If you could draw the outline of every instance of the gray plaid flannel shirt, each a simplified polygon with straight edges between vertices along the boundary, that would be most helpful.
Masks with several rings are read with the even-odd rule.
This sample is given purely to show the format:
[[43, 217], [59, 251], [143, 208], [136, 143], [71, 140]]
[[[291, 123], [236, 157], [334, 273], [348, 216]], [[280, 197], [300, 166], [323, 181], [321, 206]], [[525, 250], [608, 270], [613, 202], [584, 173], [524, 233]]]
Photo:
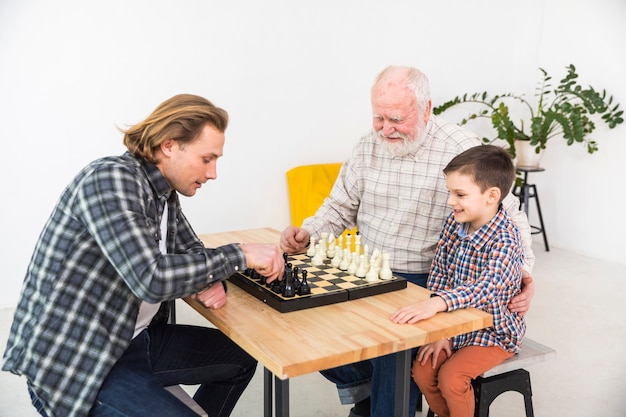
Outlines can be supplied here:
[[[178, 198], [155, 165], [139, 160], [127, 152], [119, 157], [108, 157], [93, 162], [84, 168], [64, 191], [39, 237], [27, 271], [4, 357], [3, 370], [25, 375], [44, 405], [47, 415], [63, 417], [87, 416], [105, 377], [131, 341], [139, 307], [142, 300], [152, 303], [162, 302], [190, 295], [217, 281], [225, 280], [237, 270], [246, 268], [245, 257], [238, 245], [228, 245], [213, 249], [205, 248], [182, 213]], [[165, 203], [169, 209], [167, 228], [168, 254], [159, 251], [160, 220]]]

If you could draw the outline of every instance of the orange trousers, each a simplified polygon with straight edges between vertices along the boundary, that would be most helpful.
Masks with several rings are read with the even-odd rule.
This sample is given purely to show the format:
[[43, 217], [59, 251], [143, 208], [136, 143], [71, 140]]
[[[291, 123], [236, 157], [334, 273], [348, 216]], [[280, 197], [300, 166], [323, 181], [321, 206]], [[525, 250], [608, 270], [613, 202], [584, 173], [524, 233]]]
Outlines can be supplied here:
[[441, 351], [434, 370], [430, 359], [423, 365], [416, 361], [413, 363], [412, 374], [414, 380], [424, 395], [431, 410], [439, 417], [473, 417], [475, 406], [474, 393], [471, 381], [473, 379], [512, 356], [513, 354], [499, 347], [468, 346], [452, 352], [451, 358], [447, 358], [445, 351]]

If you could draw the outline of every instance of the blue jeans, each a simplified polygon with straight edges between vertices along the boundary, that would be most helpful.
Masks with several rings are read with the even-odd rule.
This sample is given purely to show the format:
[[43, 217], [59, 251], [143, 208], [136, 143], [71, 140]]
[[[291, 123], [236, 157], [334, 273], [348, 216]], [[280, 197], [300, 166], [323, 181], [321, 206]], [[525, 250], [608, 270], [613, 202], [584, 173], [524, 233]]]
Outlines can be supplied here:
[[[338, 390], [341, 403], [346, 404], [356, 403], [365, 399], [369, 396], [371, 400], [371, 417], [388, 417], [394, 415], [395, 395], [396, 355], [391, 354], [380, 357], [322, 371], [321, 374], [336, 384]], [[416, 384], [411, 379], [410, 386], [409, 415], [414, 416], [417, 405], [417, 399], [420, 393]], [[406, 274], [394, 272], [395, 275], [400, 276], [417, 285], [426, 287], [427, 278], [428, 274]], [[416, 357], [417, 347], [412, 352], [412, 360]]]
[[[193, 411], [163, 388], [176, 384], [200, 385], [193, 398], [211, 417], [229, 416], [236, 403], [256, 371], [256, 361], [217, 329], [182, 325], [162, 324], [152, 326], [135, 337], [128, 348], [109, 373], [97, 395], [96, 401], [89, 415], [93, 417], [134, 417], [157, 416], [198, 417]], [[30, 389], [36, 409], [39, 404], [36, 396]], [[38, 408], [41, 415], [45, 417], [44, 413]]]

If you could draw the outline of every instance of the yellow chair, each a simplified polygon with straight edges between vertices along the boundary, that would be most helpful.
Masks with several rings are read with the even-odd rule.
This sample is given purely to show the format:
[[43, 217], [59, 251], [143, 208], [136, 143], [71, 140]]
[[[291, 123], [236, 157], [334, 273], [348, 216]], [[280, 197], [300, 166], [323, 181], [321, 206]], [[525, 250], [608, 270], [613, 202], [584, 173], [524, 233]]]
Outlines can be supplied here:
[[[339, 173], [342, 163], [325, 163], [300, 166], [291, 169], [286, 173], [291, 214], [291, 224], [298, 227], [301, 226], [305, 218], [313, 216], [317, 210], [322, 204], [325, 198], [329, 196], [331, 189]], [[356, 227], [352, 230], [347, 230], [343, 232], [344, 238], [347, 233], [356, 234]]]

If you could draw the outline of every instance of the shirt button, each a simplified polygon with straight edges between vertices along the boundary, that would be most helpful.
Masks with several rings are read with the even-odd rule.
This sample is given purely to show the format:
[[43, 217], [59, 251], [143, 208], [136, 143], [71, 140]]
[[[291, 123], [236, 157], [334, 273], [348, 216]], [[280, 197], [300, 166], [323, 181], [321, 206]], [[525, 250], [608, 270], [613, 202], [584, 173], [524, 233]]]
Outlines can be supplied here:
[[236, 265], [234, 269], [236, 270], [234, 271], [239, 271], [239, 267], [237, 266]]

